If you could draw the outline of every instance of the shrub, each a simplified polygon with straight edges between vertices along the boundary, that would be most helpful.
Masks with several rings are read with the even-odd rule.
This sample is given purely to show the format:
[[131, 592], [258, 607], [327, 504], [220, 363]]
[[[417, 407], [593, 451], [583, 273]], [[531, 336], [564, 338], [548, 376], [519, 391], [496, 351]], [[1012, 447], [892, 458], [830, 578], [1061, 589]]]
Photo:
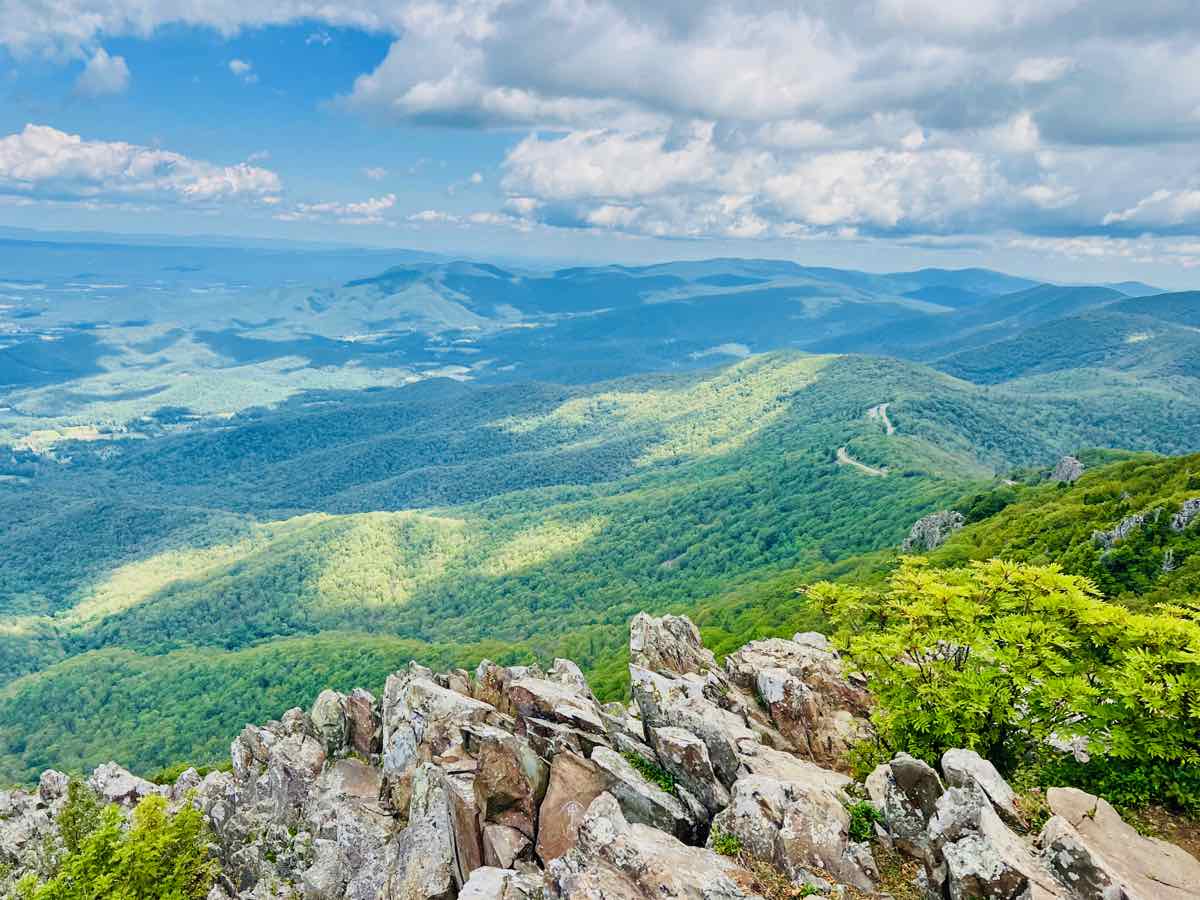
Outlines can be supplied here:
[[722, 831], [714, 827], [712, 834], [712, 849], [721, 856], [735, 857], [742, 852], [743, 845], [739, 837], [734, 833]]
[[958, 569], [934, 569], [920, 559], [904, 559], [885, 592], [822, 582], [808, 590], [836, 624], [839, 642], [869, 679], [878, 703], [872, 715], [879, 742], [886, 751], [905, 750], [934, 764], [951, 746], [972, 748], [1008, 773], [1045, 757], [1051, 736], [1083, 735], [1094, 757], [1120, 769], [1158, 772], [1161, 794], [1185, 804], [1200, 771], [1200, 628], [1195, 611], [1183, 605], [1140, 614], [1103, 600], [1088, 579], [1067, 575], [1055, 566], [1032, 566], [993, 560]]
[[634, 752], [630, 751], [622, 755], [638, 772], [646, 780], [656, 785], [664, 791], [672, 794], [676, 794], [676, 782], [674, 776], [662, 769], [657, 763], [653, 762]]
[[54, 876], [39, 886], [33, 878], [23, 879], [17, 888], [17, 896], [24, 900], [204, 900], [215, 878], [216, 865], [208, 856], [206, 831], [200, 811], [187, 804], [172, 816], [167, 813], [167, 800], [160, 796], [149, 796], [134, 809], [128, 828], [120, 808], [112, 804], [101, 811], [90, 832], [84, 836], [76, 849], [65, 856]]
[[871, 840], [875, 834], [875, 824], [883, 821], [883, 816], [873, 804], [867, 801], [859, 801], [848, 807], [848, 811], [850, 816], [849, 835], [852, 841], [859, 842], [865, 842]]

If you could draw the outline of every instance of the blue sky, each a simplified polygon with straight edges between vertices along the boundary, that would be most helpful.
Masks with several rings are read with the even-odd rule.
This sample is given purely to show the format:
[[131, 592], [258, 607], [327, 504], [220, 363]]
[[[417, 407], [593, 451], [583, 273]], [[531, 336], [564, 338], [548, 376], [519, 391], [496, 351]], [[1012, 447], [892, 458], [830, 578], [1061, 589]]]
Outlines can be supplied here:
[[721, 255], [774, 256], [878, 270], [935, 265], [989, 265], [1060, 280], [1144, 279], [1179, 288], [1196, 284], [1200, 263], [1200, 19], [1193, 3], [1164, 0], [1135, 5], [1115, 0], [814, 0], [802, 3], [602, 0], [374, 0], [272, 3], [111, 0], [0, 0], [0, 224], [31, 228], [257, 236], [432, 249], [466, 254], [625, 261]]

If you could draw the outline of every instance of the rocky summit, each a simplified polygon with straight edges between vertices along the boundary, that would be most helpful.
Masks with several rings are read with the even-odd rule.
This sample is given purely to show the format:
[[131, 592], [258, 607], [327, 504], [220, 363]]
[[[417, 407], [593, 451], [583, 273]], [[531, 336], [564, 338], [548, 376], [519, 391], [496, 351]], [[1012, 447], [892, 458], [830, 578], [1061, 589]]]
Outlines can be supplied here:
[[[630, 625], [631, 704], [600, 704], [576, 664], [560, 658], [550, 668], [500, 666], [485, 660], [475, 671], [435, 672], [415, 664], [389, 677], [380, 698], [362, 690], [321, 693], [309, 712], [295, 708], [263, 726], [247, 726], [231, 745], [231, 770], [200, 775], [189, 769], [171, 787], [152, 784], [111, 763], [94, 770], [88, 785], [102, 800], [128, 809], [153, 794], [200, 810], [208, 824], [220, 873], [209, 900], [528, 900], [536, 897], [605, 900], [887, 896], [898, 870], [911, 897], [1006, 900], [1180, 900], [1200, 896], [1200, 863], [1178, 847], [1137, 834], [1104, 800], [1067, 787], [1048, 791], [1049, 819], [1037, 829], [995, 766], [968, 749], [949, 750], [936, 768], [903, 753], [875, 769], [861, 787], [839, 768], [849, 745], [869, 734], [870, 694], [820, 633], [751, 642], [718, 663], [687, 618], [638, 615]], [[47, 770], [35, 791], [0, 791], [0, 850], [8, 889], [60, 842], [59, 815], [70, 791], [67, 775]], [[908, 861], [885, 878], [879, 855]]]

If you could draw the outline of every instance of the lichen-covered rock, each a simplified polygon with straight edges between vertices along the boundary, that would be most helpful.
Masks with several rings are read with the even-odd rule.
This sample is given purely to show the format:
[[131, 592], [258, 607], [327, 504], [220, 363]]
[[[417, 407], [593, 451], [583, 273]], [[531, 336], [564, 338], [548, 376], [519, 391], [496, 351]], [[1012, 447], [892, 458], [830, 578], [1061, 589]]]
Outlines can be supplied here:
[[935, 812], [928, 825], [930, 853], [926, 861], [926, 879], [939, 896], [954, 898], [994, 898], [998, 900], [1024, 900], [1032, 894], [1044, 898], [1068, 898], [1069, 894], [1027, 844], [1004, 824], [981, 788], [972, 780], [963, 787], [951, 787], [938, 799]]
[[695, 841], [702, 826], [679, 799], [646, 780], [624, 757], [607, 748], [596, 748], [591, 759], [607, 777], [606, 791], [618, 801], [626, 820], [656, 828], [687, 842]]
[[318, 735], [325, 743], [327, 753], [331, 756], [339, 754], [346, 746], [349, 733], [349, 724], [347, 714], [347, 698], [341, 693], [331, 690], [323, 690], [314, 701], [310, 716]]
[[543, 880], [538, 876], [519, 872], [515, 870], [492, 867], [483, 867], [475, 870], [458, 895], [458, 900], [540, 900], [544, 892]]
[[821, 884], [818, 869], [862, 890], [872, 890], [880, 877], [868, 847], [854, 845], [849, 836], [849, 814], [844, 803], [845, 795], [831, 791], [821, 780], [785, 783], [765, 776], [747, 776], [734, 783], [730, 805], [713, 819], [713, 833], [735, 835], [746, 850], [756, 857], [770, 861], [797, 883]]
[[[1066, 883], [1099, 885], [1118, 883], [1122, 900], [1183, 900], [1200, 896], [1200, 862], [1180, 848], [1166, 842], [1140, 835], [1105, 800], [1075, 789], [1052, 788], [1047, 793], [1047, 802], [1055, 816], [1043, 830], [1040, 841], [1050, 866], [1067, 877]], [[1088, 894], [1080, 892], [1075, 895], [1083, 900]]]
[[730, 900], [759, 900], [746, 886], [751, 876], [730, 860], [704, 849], [687, 846], [670, 835], [647, 826], [627, 822], [617, 801], [611, 794], [602, 794], [592, 802], [581, 826], [577, 845], [564, 856], [550, 863], [547, 869], [547, 883], [551, 897], [563, 900]]
[[714, 815], [729, 804], [730, 794], [714, 771], [705, 743], [686, 729], [666, 726], [651, 729], [653, 750], [663, 768], [675, 778], [679, 784], [698, 799], [709, 816]]
[[868, 795], [883, 817], [885, 829], [897, 848], [911, 856], [924, 861], [929, 860], [930, 842], [927, 826], [945, 789], [936, 771], [922, 761], [905, 754], [899, 754], [890, 762], [879, 765], [866, 780]]
[[449, 797], [444, 775], [439, 768], [429, 763], [424, 763], [413, 773], [411, 806], [408, 815], [408, 825], [398, 836], [389, 849], [382, 897], [388, 900], [451, 900], [456, 893], [454, 857]]
[[974, 751], [966, 749], [951, 749], [942, 754], [941, 765], [947, 783], [956, 787], [964, 787], [973, 782], [983, 791], [1003, 820], [1012, 827], [1025, 828], [1027, 824], [1018, 804], [1017, 796], [992, 763], [982, 758]]
[[917, 520], [910, 529], [910, 533], [900, 546], [903, 553], [918, 553], [931, 551], [941, 546], [956, 531], [964, 527], [966, 520], [962, 514], [954, 510], [942, 510], [927, 515]]

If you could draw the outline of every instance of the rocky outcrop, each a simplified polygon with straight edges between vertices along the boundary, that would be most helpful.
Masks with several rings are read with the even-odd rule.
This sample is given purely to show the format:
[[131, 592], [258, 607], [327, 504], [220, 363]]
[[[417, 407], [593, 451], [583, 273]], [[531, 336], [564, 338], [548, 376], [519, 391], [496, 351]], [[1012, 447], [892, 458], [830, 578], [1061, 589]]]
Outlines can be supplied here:
[[[231, 745], [232, 771], [200, 775], [190, 768], [172, 785], [154, 785], [109, 762], [87, 780], [96, 795], [127, 810], [151, 794], [200, 809], [212, 831], [212, 850], [221, 872], [209, 900], [532, 900], [547, 897], [587, 900], [750, 900], [764, 870], [798, 897], [806, 885], [828, 896], [875, 892], [880, 877], [871, 845], [850, 836], [858, 787], [838, 768], [849, 745], [867, 734], [870, 696], [823, 636], [810, 633], [749, 643], [718, 665], [687, 618], [635, 618], [631, 636], [631, 705], [600, 705], [577, 666], [560, 659], [547, 669], [481, 663], [475, 672], [436, 673], [414, 664], [388, 678], [380, 700], [364, 690], [320, 693], [311, 710], [289, 709], [278, 721], [246, 726]], [[994, 766], [969, 750], [950, 750], [941, 759], [941, 771], [904, 753], [876, 768], [865, 785], [882, 822], [875, 826], [879, 841], [920, 861], [928, 898], [1180, 900], [1200, 882], [1199, 864], [1177, 848], [1135, 835], [1103, 801], [1074, 791], [1049, 792], [1055, 815], [1035, 839], [1027, 834], [1016, 796]], [[26, 872], [42, 870], [61, 849], [56, 821], [71, 789], [68, 776], [49, 770], [35, 789], [0, 792], [0, 892]]]
[[1200, 517], [1200, 498], [1193, 498], [1185, 501], [1181, 506], [1180, 510], [1172, 515], [1171, 526], [1172, 530], [1176, 532], [1181, 532], [1188, 528], [1193, 521]]
[[1084, 471], [1084, 466], [1076, 457], [1068, 455], [1063, 457], [1057, 462], [1049, 477], [1051, 481], [1058, 483], [1072, 484], [1080, 478]]
[[1139, 513], [1125, 517], [1111, 529], [1107, 531], [1095, 530], [1092, 534], [1092, 541], [1105, 550], [1109, 550], [1145, 524], [1147, 516]]
[[917, 553], [931, 551], [939, 547], [956, 531], [964, 527], [966, 520], [962, 514], [954, 510], [942, 510], [925, 516], [914, 523], [907, 538], [901, 543], [901, 551], [905, 553]]

